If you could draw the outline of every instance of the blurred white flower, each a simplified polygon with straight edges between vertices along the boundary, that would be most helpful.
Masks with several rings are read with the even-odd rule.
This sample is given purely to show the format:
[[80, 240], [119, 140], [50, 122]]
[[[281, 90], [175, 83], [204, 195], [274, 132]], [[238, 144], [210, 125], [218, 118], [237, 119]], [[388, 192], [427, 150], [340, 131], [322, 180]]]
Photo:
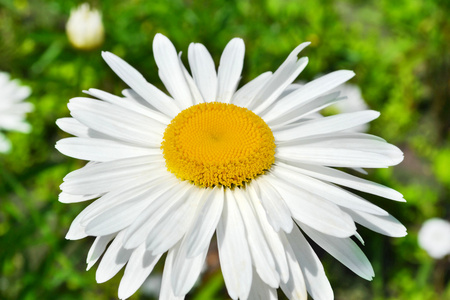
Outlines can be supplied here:
[[33, 110], [33, 106], [31, 103], [23, 102], [31, 93], [31, 89], [26, 86], [20, 86], [18, 80], [10, 80], [10, 76], [8, 73], [0, 72], [0, 154], [7, 152], [11, 149], [11, 145], [9, 141], [1, 132], [1, 131], [6, 130], [17, 131], [27, 133], [29, 132], [31, 128], [29, 124], [24, 121], [25, 114]]
[[72, 9], [69, 19], [66, 25], [66, 30], [69, 41], [75, 48], [83, 50], [90, 50], [98, 47], [104, 42], [104, 30], [101, 15], [97, 9], [90, 9], [89, 4], [83, 3], [76, 9]]
[[420, 247], [426, 251], [432, 257], [436, 259], [440, 259], [449, 254], [450, 254], [450, 222], [442, 219], [437, 218], [433, 218], [424, 222], [418, 234], [418, 242]]

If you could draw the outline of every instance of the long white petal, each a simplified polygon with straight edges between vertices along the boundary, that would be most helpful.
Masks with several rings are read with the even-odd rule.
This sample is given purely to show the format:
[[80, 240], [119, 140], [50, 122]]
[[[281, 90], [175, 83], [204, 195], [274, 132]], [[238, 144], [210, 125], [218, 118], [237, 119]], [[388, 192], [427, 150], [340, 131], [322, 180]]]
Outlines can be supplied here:
[[217, 76], [214, 62], [209, 52], [204, 45], [197, 43], [190, 43], [188, 50], [188, 58], [193, 77], [202, 95], [205, 102], [210, 102], [215, 101], [217, 92]]
[[104, 254], [97, 269], [96, 274], [96, 280], [99, 284], [107, 281], [117, 274], [128, 261], [133, 251], [131, 250], [127, 250], [122, 247], [122, 241], [123, 235], [121, 231], [113, 241], [108, 248]]
[[279, 231], [280, 228], [289, 233], [292, 230], [293, 222], [289, 208], [286, 204], [281, 196], [271, 184], [270, 181], [265, 179], [263, 175], [254, 182], [255, 188], [258, 187], [259, 192], [260, 196], [260, 201], [264, 208], [269, 222], [275, 230], [275, 231]]
[[162, 141], [162, 138], [165, 127], [164, 125], [147, 117], [102, 101], [84, 98], [72, 98], [68, 105], [72, 116], [83, 124], [97, 131], [116, 139], [146, 147], [159, 147]]
[[214, 233], [222, 213], [224, 198], [224, 190], [221, 188], [215, 187], [212, 189], [205, 189], [203, 196], [199, 200], [193, 223], [188, 231], [187, 231], [185, 240], [187, 251], [186, 249], [186, 254], [189, 259], [198, 256], [203, 251], [208, 248], [211, 238]]
[[231, 103], [238, 106], [242, 107], [246, 107], [247, 109], [252, 110], [252, 106], [253, 100], [259, 91], [265, 86], [272, 76], [272, 72], [265, 72], [260, 75], [243, 86], [235, 92], [232, 98]]
[[130, 158], [88, 165], [80, 169], [73, 171], [64, 177], [64, 181], [60, 187], [63, 192], [74, 194], [101, 194], [115, 189], [123, 183], [132, 180], [136, 180], [145, 176], [147, 180], [152, 180], [152, 178], [160, 177], [170, 174], [162, 168], [159, 163], [162, 157], [156, 156], [143, 156], [141, 157]]
[[382, 154], [358, 150], [345, 149], [336, 147], [320, 146], [313, 147], [315, 146], [301, 147], [298, 146], [294, 147], [279, 147], [277, 150], [276, 157], [285, 161], [289, 161], [334, 167], [351, 167], [374, 168], [384, 168], [400, 163], [399, 159], [392, 159], [391, 157]]
[[169, 250], [164, 264], [164, 268], [161, 285], [159, 299], [170, 300], [180, 300], [184, 299], [184, 295], [182, 296], [175, 296], [174, 291], [172, 284], [173, 263], [176, 256], [179, 248], [179, 244]]
[[227, 189], [225, 194], [226, 198], [224, 204], [222, 215], [217, 228], [217, 238], [220, 263], [226, 287], [229, 294], [232, 299], [247, 299], [250, 290], [252, 279], [252, 263], [246, 236], [245, 235], [244, 224], [231, 190]]
[[275, 72], [267, 84], [255, 97], [255, 101], [259, 102], [257, 106], [253, 110], [256, 114], [260, 114], [274, 102], [281, 94], [298, 76], [301, 73], [308, 63], [308, 57], [303, 57], [298, 60], [298, 55], [304, 48], [310, 44], [310, 42], [306, 42], [301, 44], [294, 49], [283, 63]]
[[183, 74], [186, 80], [186, 82], [190, 90], [192, 97], [192, 98], [194, 105], [205, 102], [201, 93], [197, 85], [194, 80], [188, 72], [181, 59], [181, 51], [178, 57], [179, 59], [179, 64], [183, 72]]
[[368, 228], [373, 231], [389, 236], [394, 237], [402, 237], [407, 235], [407, 231], [404, 225], [401, 224], [397, 219], [390, 215], [384, 216], [379, 216], [366, 213], [358, 211], [354, 211], [349, 209], [344, 209], [355, 221], [363, 226]]
[[249, 300], [274, 300], [278, 299], [277, 292], [275, 288], [272, 288], [260, 279], [260, 278], [256, 272], [253, 268], [252, 284], [248, 299]]
[[317, 165], [312, 165], [300, 163], [290, 163], [297, 167], [296, 171], [312, 177], [330, 182], [364, 192], [390, 199], [404, 202], [402, 194], [393, 189], [374, 182], [357, 177], [335, 169]]
[[152, 271], [154, 267], [159, 260], [162, 255], [153, 255], [148, 251], [145, 250], [145, 246], [142, 244], [141, 246], [134, 250], [128, 261], [124, 274], [120, 282], [118, 293], [119, 299], [125, 299], [129, 297], [135, 293]]
[[252, 208], [249, 204], [250, 198], [239, 189], [235, 189], [234, 192], [235, 198], [242, 217], [247, 235], [248, 244], [253, 261], [253, 265], [255, 266], [257, 272], [263, 281], [273, 288], [277, 288], [279, 284], [280, 278], [276, 270], [275, 262], [271, 251], [260, 228], [258, 221], [256, 218]]
[[159, 154], [161, 150], [157, 148], [150, 148], [138, 147], [111, 140], [88, 138], [82, 138], [72, 137], [59, 140], [54, 147], [63, 154], [77, 159], [101, 162], [147, 155]]
[[268, 222], [267, 215], [262, 205], [258, 195], [254, 189], [252, 185], [247, 186], [247, 190], [249, 194], [252, 206], [255, 212], [262, 230], [275, 260], [276, 264], [276, 269], [282, 281], [286, 282], [289, 277], [289, 268], [288, 266], [284, 247], [281, 241], [279, 236]]
[[155, 61], [159, 69], [160, 77], [169, 92], [173, 97], [181, 106], [183, 110], [193, 105], [193, 100], [188, 85], [184, 76], [182, 68], [180, 66], [176, 50], [171, 41], [163, 35], [159, 33], [155, 35], [153, 42], [153, 50]]
[[289, 280], [285, 282], [281, 282], [280, 286], [285, 294], [289, 299], [303, 300], [307, 300], [307, 293], [305, 280], [297, 258], [292, 247], [287, 239], [284, 234], [285, 233], [280, 233], [280, 237], [283, 242], [289, 267]]
[[299, 225], [310, 238], [326, 251], [351, 270], [361, 277], [367, 280], [371, 280], [375, 275], [372, 267], [368, 259], [357, 245], [349, 238], [338, 238], [328, 235], [319, 232], [300, 222]]
[[233, 94], [236, 90], [241, 74], [242, 70], [245, 51], [245, 46], [243, 40], [239, 38], [233, 38], [227, 45], [224, 50], [220, 60], [220, 64], [218, 70], [218, 86], [216, 102], [229, 103]]
[[279, 179], [272, 174], [270, 180], [277, 182], [273, 185], [283, 198], [291, 211], [293, 218], [309, 225], [319, 231], [339, 237], [348, 237], [354, 235], [356, 228], [352, 218], [344, 212], [336, 205], [320, 197], [306, 191], [296, 188], [288, 183], [285, 182], [284, 179]]
[[300, 124], [288, 125], [284, 129], [274, 130], [273, 132], [276, 142], [286, 141], [290, 141], [312, 136], [323, 134], [331, 133], [344, 130], [363, 124], [367, 123], [377, 118], [380, 114], [379, 112], [367, 110], [369, 111], [364, 111], [349, 113], [343, 113], [338, 115], [325, 117], [304, 122]]
[[282, 163], [278, 163], [277, 166], [272, 167], [271, 171], [279, 177], [288, 180], [299, 188], [309, 191], [322, 197], [338, 205], [356, 210], [362, 211], [378, 215], [387, 215], [388, 213], [384, 210], [368, 201], [354, 194], [333, 185], [297, 172], [297, 168], [286, 165]]
[[91, 88], [87, 91], [83, 92], [87, 94], [115, 105], [140, 114], [144, 115], [161, 123], [166, 125], [170, 123], [171, 119], [166, 115], [160, 112], [135, 91], [132, 89], [127, 89], [122, 91], [125, 97], [126, 98], [122, 98], [117, 96], [98, 89]]
[[175, 295], [182, 296], [188, 293], [195, 283], [201, 272], [205, 261], [206, 256], [208, 252], [208, 248], [205, 249], [196, 256], [191, 258], [187, 257], [187, 250], [185, 240], [183, 240], [180, 245], [176, 253], [176, 256], [174, 260], [172, 276], [171, 280]]
[[126, 83], [152, 106], [159, 110], [161, 112], [172, 118], [176, 116], [181, 110], [172, 99], [154, 86], [146, 81], [144, 77], [135, 69], [126, 62], [112, 53], [106, 52], [102, 52], [102, 56], [107, 63], [116, 74]]
[[86, 263], [87, 261], [87, 270], [89, 270], [97, 261], [103, 253], [106, 248], [107, 244], [117, 235], [115, 234], [109, 234], [111, 235], [101, 236], [97, 237], [91, 247], [88, 253]]
[[130, 225], [127, 229], [124, 238], [124, 247], [130, 249], [137, 247], [141, 242], [146, 240], [149, 234], [155, 227], [164, 215], [166, 213], [172, 209], [177, 209], [181, 203], [179, 200], [184, 198], [187, 192], [187, 187], [185, 182], [174, 182], [176, 183], [169, 184], [170, 188], [166, 187], [157, 193], [152, 190], [144, 200], [148, 204], [146, 208], [141, 211], [139, 215]]
[[291, 233], [286, 235], [298, 261], [304, 277], [307, 290], [314, 300], [333, 300], [334, 296], [333, 291], [326, 275], [323, 267], [319, 259], [309, 244], [300, 231], [295, 225]]
[[345, 70], [339, 70], [341, 71], [336, 71], [323, 76], [310, 82], [293, 92], [289, 94], [284, 98], [277, 101], [264, 118], [268, 123], [278, 118], [287, 112], [294, 110], [302, 106], [348, 80], [354, 76], [354, 72]]

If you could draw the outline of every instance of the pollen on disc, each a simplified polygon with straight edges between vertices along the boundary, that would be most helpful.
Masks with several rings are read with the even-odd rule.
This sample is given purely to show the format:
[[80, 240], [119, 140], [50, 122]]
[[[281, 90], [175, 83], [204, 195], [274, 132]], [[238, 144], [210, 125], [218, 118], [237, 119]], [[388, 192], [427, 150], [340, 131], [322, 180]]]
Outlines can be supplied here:
[[167, 169], [183, 180], [188, 180], [201, 187], [225, 186], [226, 187], [241, 186], [270, 169], [274, 161], [275, 147], [274, 139], [271, 129], [261, 118], [248, 109], [229, 104], [214, 102], [210, 102], [189, 107], [178, 114], [166, 128], [161, 148], [166, 162]]

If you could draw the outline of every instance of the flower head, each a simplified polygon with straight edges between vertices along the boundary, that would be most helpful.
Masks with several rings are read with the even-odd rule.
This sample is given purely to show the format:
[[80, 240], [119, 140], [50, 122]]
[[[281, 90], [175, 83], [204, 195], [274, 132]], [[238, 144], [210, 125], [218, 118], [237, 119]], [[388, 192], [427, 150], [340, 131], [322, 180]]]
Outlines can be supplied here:
[[24, 121], [25, 114], [33, 110], [33, 106], [31, 103], [23, 102], [31, 93], [31, 89], [26, 86], [21, 86], [17, 80], [10, 80], [9, 74], [0, 71], [0, 153], [8, 152], [11, 148], [11, 144], [1, 132], [3, 130], [19, 131], [20, 132], [28, 133], [31, 128], [29, 124]]
[[290, 299], [306, 299], [308, 292], [314, 299], [333, 299], [333, 292], [318, 258], [305, 238], [305, 234], [358, 275], [369, 280], [374, 276], [371, 264], [351, 237], [356, 236], [362, 241], [356, 230], [356, 223], [388, 236], [405, 236], [406, 230], [397, 220], [382, 209], [349, 190], [356, 190], [398, 201], [404, 201], [401, 194], [389, 188], [349, 174], [332, 167], [355, 168], [375, 168], [396, 165], [403, 160], [402, 152], [382, 139], [368, 134], [347, 132], [347, 129], [369, 122], [380, 115], [374, 111], [362, 111], [321, 118], [311, 117], [314, 113], [340, 100], [339, 92], [329, 92], [354, 76], [353, 72], [344, 70], [331, 73], [297, 88], [288, 88], [308, 63], [307, 58], [296, 57], [309, 43], [298, 45], [276, 72], [266, 72], [238, 89], [244, 58], [244, 42], [238, 38], [232, 39], [224, 49], [217, 72], [211, 55], [202, 44], [193, 43], [189, 46], [188, 57], [191, 73], [187, 71], [171, 42], [159, 33], [154, 37], [153, 50], [160, 77], [170, 94], [165, 94], [147, 81], [138, 71], [112, 53], [102, 52], [104, 60], [130, 88], [123, 91], [123, 98], [91, 88], [87, 93], [95, 98], [73, 98], [68, 105], [72, 117], [57, 120], [58, 127], [76, 136], [60, 140], [55, 147], [65, 155], [88, 161], [86, 166], [67, 175], [61, 187], [60, 201], [66, 203], [94, 200], [73, 222], [66, 237], [74, 240], [90, 236], [96, 237], [87, 259], [89, 269], [103, 255], [96, 273], [98, 283], [108, 280], [126, 265], [125, 272], [119, 287], [119, 298], [127, 298], [139, 288], [163, 254], [167, 252], [160, 295], [161, 299], [183, 298], [193, 286], [202, 269], [211, 239], [216, 236], [221, 267], [228, 293], [232, 299], [258, 298], [276, 295], [279, 286]]
[[83, 3], [76, 9], [72, 9], [70, 16], [66, 25], [66, 30], [68, 38], [73, 47], [82, 50], [91, 50], [100, 46], [104, 40], [104, 29], [101, 16], [98, 10], [94, 9], [91, 10], [88, 3]]
[[433, 218], [424, 222], [418, 234], [418, 240], [419, 246], [423, 249], [432, 257], [436, 259], [440, 259], [445, 256], [450, 254], [450, 222], [442, 219], [437, 218]]

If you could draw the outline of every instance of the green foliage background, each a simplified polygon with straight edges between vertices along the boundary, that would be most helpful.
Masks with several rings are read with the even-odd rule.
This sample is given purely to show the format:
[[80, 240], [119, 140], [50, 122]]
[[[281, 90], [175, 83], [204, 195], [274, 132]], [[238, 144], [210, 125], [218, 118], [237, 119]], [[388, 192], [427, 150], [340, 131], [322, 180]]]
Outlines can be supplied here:
[[[101, 49], [83, 53], [70, 47], [65, 34], [65, 23], [72, 8], [81, 1], [0, 0], [0, 68], [32, 88], [33, 94], [29, 99], [35, 106], [35, 111], [27, 116], [34, 130], [28, 135], [11, 132], [7, 134], [13, 143], [13, 152], [0, 157], [0, 299], [115, 299], [121, 274], [103, 285], [95, 282], [95, 267], [85, 272], [85, 257], [93, 239], [68, 241], [63, 238], [72, 220], [85, 207], [85, 203], [66, 205], [58, 202], [59, 186], [67, 173], [82, 166], [83, 162], [65, 157], [55, 150], [54, 143], [67, 135], [56, 127], [55, 119], [69, 115], [66, 105], [70, 98], [83, 96], [82, 90], [94, 87], [119, 95], [126, 86], [107, 66], [101, 58], [99, 50], [108, 50], [120, 56], [143, 73], [146, 79], [162, 89], [152, 53], [152, 40], [157, 31], [167, 35], [186, 58], [189, 42], [204, 42], [217, 63], [225, 44], [234, 36], [242, 37], [246, 44], [246, 56], [242, 82], [247, 82], [262, 72], [276, 69], [295, 46], [304, 41], [313, 42], [302, 54], [308, 55], [310, 63], [298, 79], [311, 80], [319, 74], [341, 69], [352, 69], [358, 74], [351, 82], [359, 86], [369, 106], [381, 112], [381, 117], [372, 123], [371, 132], [399, 146], [405, 153], [405, 162], [394, 168], [370, 171], [368, 178], [392, 187], [403, 193], [408, 203], [395, 203], [375, 197], [368, 199], [392, 212], [408, 229], [409, 235], [400, 239], [389, 238], [361, 229], [366, 245], [362, 248], [374, 265], [376, 276], [372, 282], [366, 282], [323, 252], [318, 251], [338, 299], [450, 299], [449, 274], [449, 260], [434, 261], [417, 244], [417, 233], [423, 221], [433, 217], [449, 218], [450, 164], [449, 43], [450, 39], [449, 2], [442, 0], [299, 1], [287, 0], [243, 1], [161, 1], [91, 1], [92, 5], [102, 11], [107, 37]], [[188, 299], [228, 299], [219, 269], [214, 268], [202, 277], [199, 285], [188, 295]], [[139, 290], [131, 299], [152, 299]], [[158, 265], [155, 272], [161, 271], [162, 265]]]

